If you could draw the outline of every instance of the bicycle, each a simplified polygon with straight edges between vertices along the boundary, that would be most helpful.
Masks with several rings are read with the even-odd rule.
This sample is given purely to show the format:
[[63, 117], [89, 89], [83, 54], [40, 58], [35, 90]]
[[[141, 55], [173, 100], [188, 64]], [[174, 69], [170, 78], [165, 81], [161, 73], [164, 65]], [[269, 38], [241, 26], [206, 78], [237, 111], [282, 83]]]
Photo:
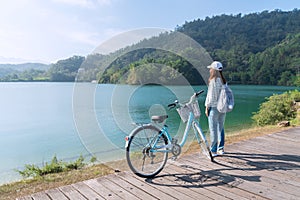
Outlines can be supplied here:
[[164, 122], [168, 117], [168, 115], [156, 116], [152, 116], [151, 119], [154, 123], [144, 124], [140, 124], [125, 138], [126, 142], [125, 146], [126, 150], [126, 160], [131, 170], [138, 176], [145, 178], [152, 178], [161, 172], [167, 161], [168, 157], [168, 153], [172, 152], [174, 160], [181, 154], [181, 149], [184, 145], [187, 139], [191, 127], [193, 127], [194, 132], [198, 142], [202, 150], [209, 159], [213, 162], [213, 158], [207, 141], [198, 121], [200, 114], [200, 109], [196, 98], [205, 91], [202, 90], [192, 95], [189, 102], [184, 104], [179, 103], [177, 100], [173, 103], [169, 104], [167, 108], [171, 109], [176, 108], [181, 118], [186, 125], [184, 133], [181, 141], [178, 145], [178, 139], [172, 138], [168, 131], [168, 126], [164, 125], [160, 130], [155, 124]]

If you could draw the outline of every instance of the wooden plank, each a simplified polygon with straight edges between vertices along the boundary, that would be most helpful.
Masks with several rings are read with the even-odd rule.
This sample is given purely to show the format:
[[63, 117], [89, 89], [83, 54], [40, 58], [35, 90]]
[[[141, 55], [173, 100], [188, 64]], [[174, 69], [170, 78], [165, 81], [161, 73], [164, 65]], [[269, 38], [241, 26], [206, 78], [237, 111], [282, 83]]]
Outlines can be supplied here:
[[[230, 145], [230, 147], [231, 151], [229, 151], [230, 152], [240, 152], [238, 151], [244, 152], [249, 154], [251, 153], [255, 153], [255, 151], [256, 151], [263, 156], [274, 155], [279, 157], [280, 158], [284, 158], [289, 159], [287, 160], [291, 162], [296, 161], [297, 164], [300, 161], [299, 156], [300, 156], [298, 151], [296, 149], [298, 148], [288, 148], [286, 147], [282, 148], [279, 146], [274, 145], [276, 144], [270, 144], [266, 143], [262, 144], [263, 143], [257, 144], [259, 143], [254, 143], [251, 141], [250, 141], [246, 143], [236, 144]], [[229, 148], [226, 148], [226, 153], [227, 151], [228, 153], [228, 149]], [[272, 146], [274, 146], [277, 148], [272, 148]], [[283, 150], [287, 152], [285, 152], [281, 151]]]
[[46, 190], [45, 193], [53, 200], [68, 200], [68, 198], [57, 188], [53, 188], [55, 189]]
[[100, 200], [101, 199], [105, 199], [105, 198], [101, 196], [92, 189], [85, 184], [86, 183], [80, 182], [78, 183], [72, 184], [73, 187], [77, 190], [84, 196], [88, 199], [96, 199]]
[[[276, 154], [268, 152], [266, 152], [266, 150], [258, 148], [254, 148], [249, 145], [242, 145], [244, 146], [239, 146], [239, 150], [234, 152], [227, 152], [227, 154], [223, 157], [233, 157], [240, 158], [240, 160], [243, 160], [253, 164], [259, 168], [267, 169], [272, 170], [289, 170], [296, 169], [296, 172], [299, 172], [300, 164], [299, 166], [300, 159], [299, 161], [295, 160], [300, 156], [292, 155], [280, 154]], [[272, 165], [272, 161], [276, 161], [276, 163]], [[278, 166], [274, 165], [277, 163]]]
[[258, 159], [265, 160], [271, 160], [275, 159], [282, 162], [294, 164], [296, 168], [299, 168], [299, 164], [300, 160], [299, 161], [300, 156], [295, 154], [286, 154], [279, 152], [281, 153], [275, 152], [279, 150], [275, 150], [267, 149], [266, 148], [256, 145], [258, 146], [254, 146], [251, 144], [244, 144], [246, 145], [234, 146], [237, 149], [235, 151], [232, 147], [231, 149], [233, 150], [228, 151], [228, 149], [226, 150], [228, 154], [224, 155], [227, 156], [231, 156], [235, 154], [239, 154], [244, 157], [248, 159], [256, 158], [258, 161]]
[[175, 198], [167, 194], [162, 190], [161, 190], [146, 182], [145, 179], [140, 178], [130, 172], [124, 172], [126, 173], [122, 173], [118, 174], [119, 177], [123, 179], [128, 181], [136, 187], [154, 196], [159, 199], [169, 200], [173, 200]]
[[289, 167], [293, 164], [297, 170], [298, 167], [299, 168], [300, 157], [299, 152], [295, 149], [297, 148], [288, 148], [282, 149], [274, 148], [270, 148], [270, 143], [269, 145], [257, 144], [248, 142], [248, 143], [237, 145], [239, 144], [237, 144], [230, 146], [233, 150], [230, 152], [247, 152], [249, 155], [249, 159], [251, 156], [251, 154], [256, 154], [261, 157], [267, 159], [277, 159], [283, 162], [282, 163], [282, 164], [286, 163], [290, 163], [289, 165], [285, 165]]
[[[171, 196], [172, 196], [173, 199], [194, 199], [190, 197], [183, 194], [182, 193], [182, 192], [177, 189], [179, 188], [174, 188], [174, 187], [165, 182], [164, 178], [160, 175], [161, 176], [157, 176], [153, 179], [146, 179], [147, 184], [149, 184], [163, 192]], [[154, 181], [155, 179], [155, 183]]]
[[249, 141], [248, 143], [251, 143], [260, 146], [265, 147], [265, 149], [268, 149], [272, 151], [275, 150], [279, 150], [284, 149], [285, 151], [290, 153], [293, 152], [293, 154], [299, 154], [299, 151], [294, 151], [296, 152], [291, 151], [291, 148], [298, 149], [299, 149], [299, 147], [298, 142], [285, 140], [280, 139], [269, 136], [268, 138], [266, 137], [259, 137], [255, 139]]
[[52, 200], [50, 198], [46, 193], [42, 192], [37, 192], [39, 193], [35, 193], [31, 195], [32, 199], [35, 200]]
[[[186, 167], [190, 170], [198, 170], [202, 172], [206, 175], [210, 177], [219, 178], [223, 182], [227, 184], [223, 186], [218, 185], [224, 189], [230, 190], [230, 192], [236, 192], [236, 194], [241, 195], [246, 198], [251, 199], [266, 199], [266, 198], [258, 194], [258, 195], [246, 189], [235, 187], [236, 184], [239, 184], [240, 179], [235, 179], [235, 177], [227, 174], [226, 173], [223, 177], [223, 174], [214, 173], [210, 173], [211, 171], [213, 172], [218, 171], [219, 167], [213, 167], [212, 162], [205, 157], [204, 158], [202, 154], [199, 155], [201, 156], [193, 155], [185, 156], [184, 158], [177, 163]], [[198, 163], [197, 165], [191, 166], [186, 163], [185, 159], [190, 159]], [[213, 168], [202, 167], [202, 165], [211, 167]], [[232, 190], [235, 189], [237, 190]]]
[[[130, 182], [121, 178], [122, 177], [115, 175], [117, 174], [111, 174], [113, 175], [106, 176], [106, 178], [113, 182], [120, 187], [134, 195], [138, 198], [141, 199], [145, 200], [148, 199], [158, 199], [160, 198], [155, 198], [152, 194], [145, 191], [140, 189], [141, 188], [136, 187]], [[134, 174], [130, 175], [133, 176], [133, 175]]]
[[[290, 137], [287, 135], [279, 135], [275, 136], [271, 134], [271, 135], [264, 136], [258, 137], [248, 140], [249, 142], [251, 141], [261, 143], [269, 143], [267, 144], [273, 143], [277, 145], [281, 145], [285, 146], [287, 145], [285, 144], [294, 146], [298, 144], [297, 140], [299, 139], [287, 139]], [[247, 141], [243, 141], [246, 142], [247, 144]]]
[[175, 196], [172, 198], [177, 199], [196, 199], [197, 193], [190, 191], [191, 192], [189, 195], [184, 187], [179, 187], [174, 185], [173, 183], [163, 176], [158, 176], [154, 178], [152, 178], [147, 180], [149, 185], [150, 184], [153, 185], [155, 187], [160, 188], [164, 190], [163, 192], [165, 192], [170, 195], [171, 195]]
[[299, 144], [300, 138], [300, 127], [298, 127], [277, 133], [251, 139], [226, 146], [226, 155], [215, 158], [216, 163], [211, 162], [200, 154], [194, 154], [181, 157], [176, 162], [168, 161], [166, 167], [157, 177], [150, 179], [144, 179], [136, 176], [130, 172], [115, 174], [70, 185], [37, 193], [17, 199], [34, 200], [42, 200], [91, 199], [195, 199], [300, 199], [300, 158]]
[[[233, 199], [245, 200], [248, 198], [246, 198], [239, 194], [239, 195], [233, 192], [233, 190], [231, 191], [225, 190], [221, 185], [217, 185], [217, 186], [211, 189], [214, 191], [220, 191], [219, 195], [220, 194], [221, 194], [225, 196], [226, 198]], [[215, 188], [217, 188], [220, 190], [215, 190]]]
[[[221, 193], [224, 190], [228, 191], [237, 195], [240, 196], [242, 196], [237, 199], [245, 198], [248, 199], [265, 199], [261, 197], [247, 191], [239, 189], [240, 188], [233, 187], [227, 184], [228, 180], [227, 181], [224, 181], [224, 177], [219, 178], [219, 176], [217, 176], [214, 174], [210, 174], [204, 173], [206, 174], [201, 176], [205, 176], [209, 177], [207, 179], [211, 178], [216, 179], [218, 180], [219, 184], [214, 185], [217, 187], [219, 187]], [[190, 171], [195, 171], [200, 173], [200, 175], [202, 171], [201, 167], [198, 168], [189, 166], [188, 168], [186, 164], [184, 160], [182, 163], [185, 163], [185, 164], [181, 165], [180, 162], [174, 164], [178, 167], [184, 168]], [[213, 187], [208, 187], [208, 189], [212, 188]], [[231, 178], [229, 180], [230, 181], [233, 179]]]
[[[202, 163], [195, 163], [193, 159], [189, 158], [191, 159], [183, 158], [186, 159], [185, 162], [189, 162], [191, 165], [203, 168], [207, 167], [206, 168], [206, 170], [210, 173], [218, 175], [221, 177], [229, 178], [229, 180], [232, 179], [230, 184], [236, 185], [241, 188], [257, 194], [257, 195], [264, 194], [265, 197], [273, 199], [284, 199], [286, 198], [291, 199], [295, 199], [296, 196], [282, 191], [281, 192], [282, 188], [280, 188], [276, 185], [271, 185], [267, 183], [265, 183], [260, 180], [263, 177], [254, 175], [253, 176], [249, 176], [250, 172], [246, 172], [242, 170], [231, 168], [226, 167], [222, 169], [222, 167], [220, 170], [220, 166], [219, 164], [219, 168], [217, 163], [211, 163], [210, 165], [206, 165]], [[276, 189], [272, 188], [276, 186]]]
[[130, 199], [135, 200], [139, 199], [137, 197], [126, 190], [120, 187], [116, 184], [108, 179], [106, 175], [105, 177], [101, 179], [101, 184], [110, 189], [119, 196], [123, 199]]
[[[252, 184], [249, 184], [243, 180], [234, 176], [230, 175], [220, 171], [220, 170], [212, 168], [213, 167], [207, 168], [209, 167], [199, 165], [199, 163], [195, 164], [197, 163], [192, 162], [189, 160], [185, 160], [178, 162], [180, 163], [185, 167], [190, 169], [197, 170], [203, 170], [202, 173], [208, 176], [217, 178], [231, 187], [235, 187], [239, 188], [243, 190], [247, 190], [251, 193], [257, 194], [255, 195], [260, 196], [261, 196], [260, 192], [255, 191], [259, 189], [257, 186], [254, 191], [255, 192], [252, 192], [251, 188]], [[242, 188], [241, 186], [242, 184]]]
[[221, 182], [220, 181], [212, 177], [207, 177], [209, 176], [202, 175], [200, 170], [192, 170], [192, 171], [185, 168], [179, 167], [179, 166], [175, 164], [178, 162], [172, 162], [172, 163], [169, 167], [169, 168], [175, 170], [173, 171], [182, 172], [177, 174], [177, 179], [183, 179], [185, 184], [189, 183], [194, 185], [194, 187], [188, 189], [193, 189], [197, 192], [210, 198], [215, 199], [219, 199], [224, 198], [223, 196], [211, 191], [209, 188], [219, 184]]
[[[273, 139], [275, 138], [285, 142], [294, 142], [299, 143], [300, 141], [300, 137], [298, 132], [297, 135], [293, 135], [295, 136], [288, 134], [275, 134], [277, 133], [268, 135], [268, 138]], [[300, 130], [299, 131], [300, 133]]]
[[[221, 195], [224, 195], [229, 198], [236, 199], [266, 199], [261, 197], [247, 191], [234, 187], [232, 187], [228, 185], [221, 179], [218, 180], [215, 186], [220, 188], [221, 189], [216, 191], [211, 187], [205, 187], [205, 186], [202, 188], [208, 188], [208, 190], [211, 190], [216, 192]], [[193, 168], [184, 168], [179, 165], [177, 164], [179, 163], [174, 163], [174, 167], [179, 167], [188, 171], [188, 172], [185, 173], [188, 174], [191, 172], [201, 173], [202, 170], [197, 169]], [[211, 178], [212, 180], [215, 176], [213, 175], [201, 175], [208, 178], [207, 179], [203, 178], [202, 180], [206, 181], [206, 180]], [[212, 197], [215, 199], [220, 199], [220, 197]]]
[[[180, 184], [180, 179], [182, 183], [181, 182], [181, 187], [187, 188], [194, 191], [200, 195], [205, 196], [200, 198], [200, 199], [204, 198], [221, 199], [244, 199], [239, 196], [232, 194], [227, 194], [226, 195], [227, 191], [225, 191], [220, 187], [217, 186], [219, 185], [223, 185], [225, 184], [216, 179], [208, 177], [208, 176], [201, 175], [200, 171], [194, 170], [188, 170], [180, 167], [180, 166], [172, 164], [173, 165], [169, 165], [170, 170], [177, 172], [172, 176], [174, 176], [177, 184]], [[172, 174], [171, 173], [169, 179], [171, 179], [172, 175]]]
[[164, 178], [161, 176], [165, 173], [166, 167], [159, 175], [154, 178], [156, 182], [153, 182], [153, 179], [146, 179], [139, 177], [134, 177], [142, 181], [144, 181], [149, 185], [150, 185], [161, 192], [166, 194], [172, 197], [172, 199], [184, 199], [182, 198], [188, 199], [192, 199], [191, 197], [183, 195], [182, 193], [178, 191], [178, 188], [171, 187], [171, 186], [165, 183], [164, 182]]
[[[235, 168], [235, 170], [231, 170], [232, 172], [236, 172], [242, 176], [242, 175], [246, 176], [247, 175], [256, 176], [260, 176], [260, 180], [262, 184], [262, 185], [269, 186], [273, 186], [271, 187], [275, 190], [281, 191], [292, 195], [299, 195], [300, 197], [300, 193], [297, 186], [294, 185], [284, 181], [284, 177], [286, 176], [273, 176], [269, 174], [269, 175], [267, 174], [271, 171], [265, 171], [261, 173], [259, 172], [262, 171], [258, 169], [250, 171], [248, 170], [238, 169], [238, 167], [240, 167], [232, 162], [229, 165], [229, 167]], [[221, 158], [220, 160], [217, 161], [222, 164], [224, 163], [226, 164], [229, 162], [223, 162]]]
[[[289, 185], [290, 184], [295, 186], [300, 187], [299, 177], [298, 179], [297, 177], [290, 175], [292, 174], [288, 171], [279, 171], [263, 168], [259, 168], [251, 169], [243, 168], [243, 170], [241, 166], [241, 170], [249, 171], [249, 172], [251, 171], [257, 175], [267, 177], [272, 179], [277, 178], [275, 179], [281, 182]], [[255, 164], [257, 163], [253, 164], [253, 161], [251, 161], [252, 165], [256, 165], [258, 164]], [[219, 161], [220, 163], [220, 158]]]
[[[247, 165], [243, 166], [245, 170], [255, 171], [255, 173], [259, 175], [264, 176], [271, 178], [281, 177], [280, 182], [285, 183], [300, 187], [300, 181], [299, 172], [300, 166], [294, 163], [295, 162], [290, 162], [288, 157], [285, 157], [282, 159], [281, 155], [273, 155], [265, 154], [265, 152], [251, 147], [246, 147], [243, 145], [239, 147], [238, 152], [232, 153], [228, 153], [220, 159], [223, 160], [223, 158], [226, 162], [233, 163], [240, 163], [242, 162], [246, 164], [257, 168], [248, 168], [247, 170]], [[273, 162], [274, 157], [278, 158], [283, 161], [278, 162]]]
[[95, 191], [106, 199], [111, 199], [116, 200], [122, 198], [120, 197], [111, 190], [105, 187], [100, 183], [100, 179], [91, 179], [83, 182]]
[[300, 142], [300, 138], [299, 133], [300, 133], [300, 129], [299, 128], [298, 132], [294, 132], [280, 133], [275, 133], [270, 135], [271, 138], [278, 138], [283, 140], [281, 141], [287, 141], [298, 142], [296, 143]]
[[239, 146], [236, 146], [234, 153], [227, 152], [227, 154], [221, 158], [227, 160], [227, 162], [234, 162], [229, 160], [235, 158], [236, 158], [236, 162], [242, 162], [249, 166], [255, 167], [251, 170], [257, 169], [255, 171], [262, 170], [268, 171], [268, 175], [276, 176], [284, 180], [292, 181], [300, 183], [300, 175], [299, 177], [300, 170], [300, 166], [297, 161], [293, 161], [294, 157], [283, 155], [269, 154], [266, 151], [255, 148], [247, 147], [243, 145]]
[[275, 133], [269, 135], [278, 135], [285, 136], [289, 138], [295, 138], [295, 139], [297, 138], [299, 142], [299, 140], [300, 126], [296, 127], [290, 129]]
[[68, 197], [68, 199], [73, 200], [86, 200], [86, 198], [81, 194], [76, 189], [70, 185], [65, 186], [59, 187], [59, 189], [64, 195]]
[[[176, 196], [180, 199], [184, 198], [187, 199], [212, 199], [207, 196], [203, 195], [202, 193], [196, 192], [195, 188], [201, 187], [201, 185], [194, 185], [184, 181], [181, 181], [176, 175], [180, 173], [181, 172], [175, 171], [175, 173], [170, 173], [170, 166], [169, 164], [165, 171], [158, 176], [148, 180], [149, 181], [153, 184], [156, 185], [163, 185], [165, 186], [165, 190], [169, 190], [169, 188], [173, 188], [180, 193], [183, 197], [179, 196]], [[174, 172], [174, 170], [171, 171]]]

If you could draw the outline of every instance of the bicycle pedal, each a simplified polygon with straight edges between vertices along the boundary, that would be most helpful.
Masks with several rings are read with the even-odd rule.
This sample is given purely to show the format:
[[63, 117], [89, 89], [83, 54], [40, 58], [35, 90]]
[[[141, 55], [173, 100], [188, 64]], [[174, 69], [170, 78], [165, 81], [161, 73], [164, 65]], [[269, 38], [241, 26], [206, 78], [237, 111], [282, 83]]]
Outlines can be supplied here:
[[171, 143], [173, 144], [177, 144], [178, 140], [179, 139], [173, 138], [172, 139]]
[[176, 161], [177, 160], [177, 156], [175, 156], [171, 157], [172, 162], [173, 161]]

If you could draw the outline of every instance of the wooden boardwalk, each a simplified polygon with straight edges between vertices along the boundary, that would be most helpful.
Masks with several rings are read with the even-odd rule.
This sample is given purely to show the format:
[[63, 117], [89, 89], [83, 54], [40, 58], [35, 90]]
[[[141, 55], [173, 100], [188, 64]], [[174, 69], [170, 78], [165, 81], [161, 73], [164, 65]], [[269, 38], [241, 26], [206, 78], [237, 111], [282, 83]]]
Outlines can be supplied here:
[[129, 172], [122, 172], [61, 187], [33, 194], [19, 199], [26, 200], [65, 200], [72, 199], [76, 200], [125, 199], [194, 199], [296, 199], [300, 199], [300, 127], [296, 127], [285, 131], [248, 140], [232, 144], [226, 147], [226, 155], [217, 157], [214, 163], [210, 162], [198, 153], [182, 157], [175, 161], [169, 160], [165, 169], [156, 177], [152, 179], [146, 179], [140, 178]]

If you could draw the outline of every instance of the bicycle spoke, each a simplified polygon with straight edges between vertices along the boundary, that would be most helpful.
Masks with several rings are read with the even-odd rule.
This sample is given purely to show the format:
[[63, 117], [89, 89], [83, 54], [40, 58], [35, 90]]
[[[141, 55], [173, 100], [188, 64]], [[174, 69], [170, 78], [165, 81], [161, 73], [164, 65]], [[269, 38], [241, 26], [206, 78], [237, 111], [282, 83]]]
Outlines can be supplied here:
[[167, 151], [161, 152], [163, 151], [155, 151], [156, 147], [152, 147], [156, 145], [166, 150], [167, 139], [163, 137], [158, 138], [159, 131], [160, 130], [153, 126], [149, 125], [148, 126], [144, 126], [134, 132], [131, 137], [128, 146], [126, 150], [126, 156], [129, 166], [133, 172], [140, 176], [145, 177], [150, 177], [154, 176], [160, 172], [163, 168], [167, 160], [167, 155], [168, 155]]
[[144, 169], [145, 157], [146, 157], [145, 154], [143, 158], [142, 171], [144, 171]]

